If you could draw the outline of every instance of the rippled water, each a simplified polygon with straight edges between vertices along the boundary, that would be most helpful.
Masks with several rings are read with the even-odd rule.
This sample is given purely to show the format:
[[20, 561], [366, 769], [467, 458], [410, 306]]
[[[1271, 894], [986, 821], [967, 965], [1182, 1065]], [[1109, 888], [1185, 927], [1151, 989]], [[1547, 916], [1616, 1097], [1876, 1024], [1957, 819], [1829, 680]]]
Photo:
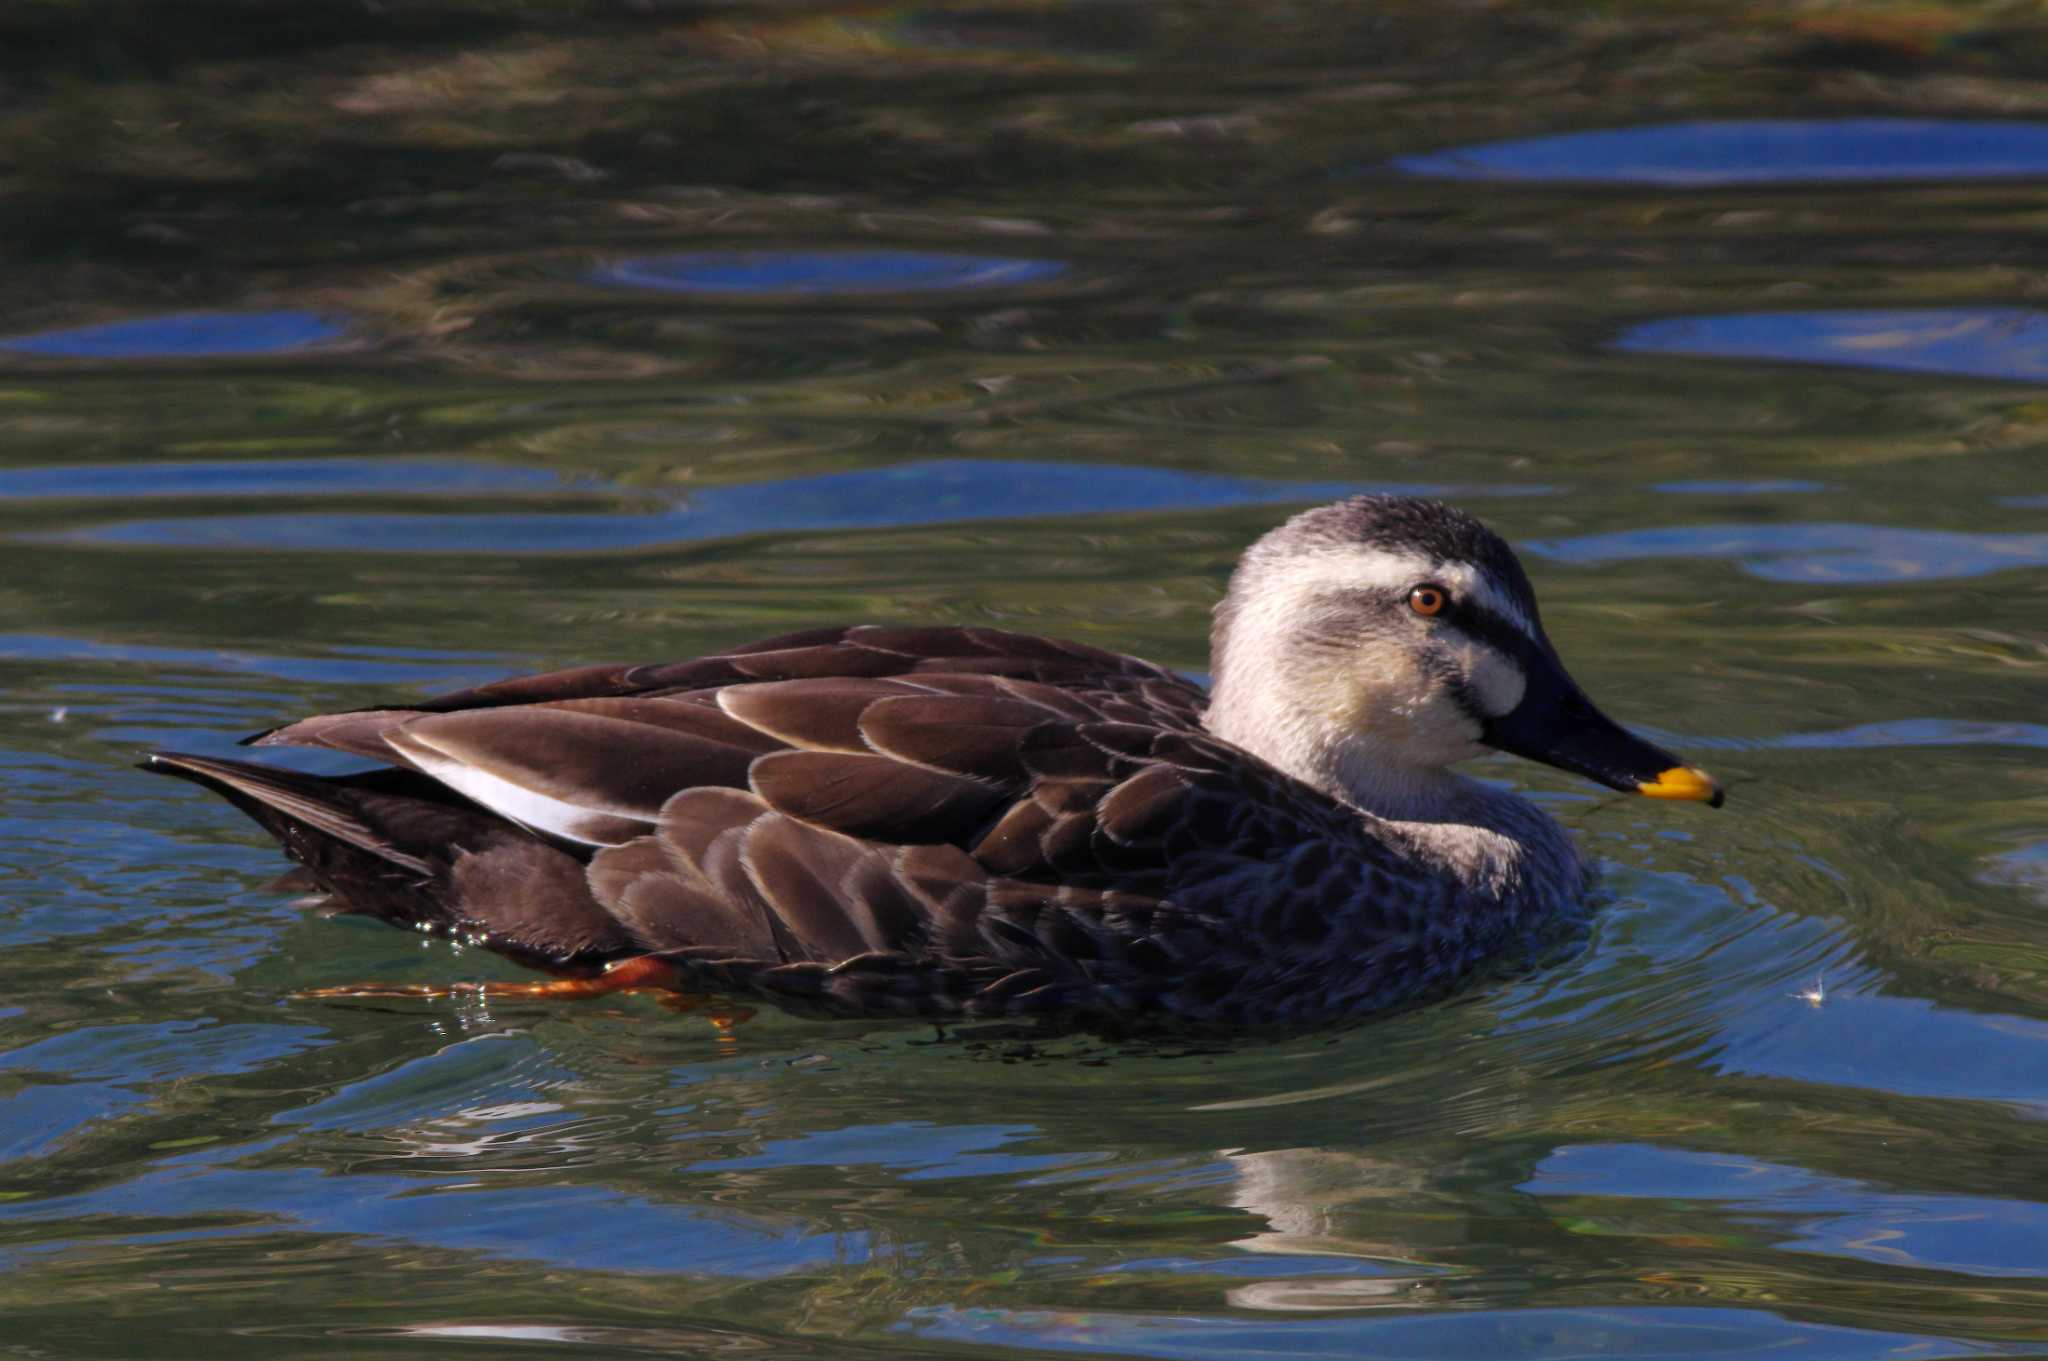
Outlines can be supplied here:
[[[649, 7], [229, 5], [210, 23], [57, 1], [0, 15], [0, 162], [13, 252], [0, 272], [0, 1279], [9, 1348], [41, 1356], [306, 1356], [1955, 1357], [2048, 1351], [2048, 483], [2036, 237], [2048, 200], [2048, 40], [2013, 8], [1014, 5]], [[1470, 505], [1520, 545], [1572, 669], [1606, 707], [1729, 781], [1724, 811], [1627, 799], [1504, 757], [1478, 769], [1541, 797], [1608, 865], [1590, 941], [1568, 957], [1376, 1024], [1225, 1044], [1048, 1043], [758, 1014], [729, 1029], [652, 1002], [310, 1001], [304, 987], [518, 977], [495, 957], [294, 906], [268, 840], [225, 804], [130, 768], [151, 747], [217, 752], [283, 716], [425, 693], [579, 659], [671, 658], [826, 619], [992, 624], [1061, 633], [1203, 671], [1209, 606], [1239, 548], [1292, 507], [1357, 489], [1425, 490]]]

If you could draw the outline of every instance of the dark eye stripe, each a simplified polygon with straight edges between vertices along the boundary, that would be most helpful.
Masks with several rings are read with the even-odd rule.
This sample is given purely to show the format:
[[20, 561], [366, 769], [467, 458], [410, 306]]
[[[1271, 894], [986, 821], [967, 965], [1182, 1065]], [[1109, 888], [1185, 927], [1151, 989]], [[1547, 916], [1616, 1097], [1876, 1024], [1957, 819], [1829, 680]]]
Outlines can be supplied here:
[[1543, 651], [1519, 624], [1500, 613], [1443, 587], [1448, 601], [1435, 616], [1416, 616], [1408, 603], [1410, 587], [1392, 591], [1338, 593], [1323, 597], [1297, 633], [1302, 645], [1351, 646], [1361, 634], [1371, 632], [1388, 612], [1397, 612], [1420, 622], [1447, 624], [1527, 665]]
[[1459, 600], [1437, 617], [1448, 621], [1476, 640], [1487, 644], [1511, 657], [1523, 657], [1535, 648], [1529, 635], [1517, 624], [1489, 608]]
[[1437, 657], [1424, 657], [1423, 667], [1431, 679], [1448, 693], [1453, 703], [1472, 721], [1483, 726], [1487, 719], [1477, 694], [1456, 667], [1447, 660]]

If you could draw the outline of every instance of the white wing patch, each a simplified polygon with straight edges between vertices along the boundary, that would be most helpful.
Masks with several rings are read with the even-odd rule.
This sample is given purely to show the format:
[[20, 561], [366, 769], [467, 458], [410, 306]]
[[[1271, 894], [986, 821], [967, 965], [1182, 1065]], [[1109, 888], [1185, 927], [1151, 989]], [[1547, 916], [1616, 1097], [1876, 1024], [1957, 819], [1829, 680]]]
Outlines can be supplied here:
[[617, 845], [649, 831], [654, 822], [619, 810], [589, 807], [565, 801], [448, 755], [406, 728], [385, 732], [385, 741], [425, 774], [496, 814], [538, 833], [581, 844], [595, 846]]

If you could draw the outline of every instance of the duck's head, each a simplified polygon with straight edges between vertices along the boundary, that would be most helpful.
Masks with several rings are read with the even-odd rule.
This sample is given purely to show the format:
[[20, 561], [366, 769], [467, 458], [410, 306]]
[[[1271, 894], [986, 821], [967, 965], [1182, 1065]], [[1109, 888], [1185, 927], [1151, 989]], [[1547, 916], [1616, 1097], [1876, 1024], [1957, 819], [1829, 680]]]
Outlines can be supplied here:
[[1615, 788], [1659, 798], [1722, 802], [1721, 786], [1704, 773], [1602, 715], [1567, 672], [1544, 631], [1528, 578], [1507, 544], [1473, 517], [1436, 501], [1376, 495], [1356, 497], [1299, 514], [1255, 543], [1245, 554], [1217, 611], [1212, 642], [1215, 683], [1209, 728], [1312, 783], [1346, 793], [1367, 807], [1397, 815], [1407, 792], [1427, 788], [1448, 765], [1494, 748], [1550, 764]]

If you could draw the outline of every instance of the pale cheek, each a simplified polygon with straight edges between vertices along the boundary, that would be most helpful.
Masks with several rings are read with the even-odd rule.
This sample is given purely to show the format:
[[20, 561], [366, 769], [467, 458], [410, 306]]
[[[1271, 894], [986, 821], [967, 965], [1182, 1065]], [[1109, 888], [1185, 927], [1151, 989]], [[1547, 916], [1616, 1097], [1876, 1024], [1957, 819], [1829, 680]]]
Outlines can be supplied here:
[[1479, 726], [1429, 679], [1420, 667], [1401, 654], [1360, 652], [1348, 674], [1348, 685], [1331, 692], [1326, 716], [1346, 730], [1368, 734], [1397, 760], [1417, 765], [1445, 764], [1474, 755], [1479, 749]]
[[1409, 758], [1419, 764], [1445, 764], [1475, 755], [1481, 750], [1479, 725], [1454, 703], [1437, 695], [1419, 704], [1409, 717], [1405, 746]]
[[1426, 699], [1427, 688], [1419, 667], [1405, 654], [1388, 649], [1367, 647], [1356, 652], [1329, 694], [1333, 702], [1329, 717], [1347, 727], [1370, 727], [1382, 731], [1404, 724]]
[[1520, 704], [1526, 689], [1526, 681], [1520, 669], [1493, 651], [1475, 649], [1468, 662], [1467, 671], [1471, 687], [1485, 713], [1496, 718], [1510, 713]]

